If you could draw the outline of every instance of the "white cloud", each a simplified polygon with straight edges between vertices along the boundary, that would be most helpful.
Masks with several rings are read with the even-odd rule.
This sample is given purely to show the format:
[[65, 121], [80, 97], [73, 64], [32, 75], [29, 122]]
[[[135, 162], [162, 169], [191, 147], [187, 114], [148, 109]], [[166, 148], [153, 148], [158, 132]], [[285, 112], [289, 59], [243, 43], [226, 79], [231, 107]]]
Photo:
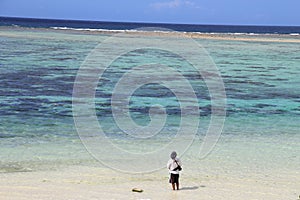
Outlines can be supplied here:
[[196, 7], [194, 2], [187, 0], [174, 0], [170, 1], [162, 2], [157, 2], [150, 5], [153, 8], [157, 10], [168, 8], [170, 9], [175, 8], [186, 6], [191, 6]]

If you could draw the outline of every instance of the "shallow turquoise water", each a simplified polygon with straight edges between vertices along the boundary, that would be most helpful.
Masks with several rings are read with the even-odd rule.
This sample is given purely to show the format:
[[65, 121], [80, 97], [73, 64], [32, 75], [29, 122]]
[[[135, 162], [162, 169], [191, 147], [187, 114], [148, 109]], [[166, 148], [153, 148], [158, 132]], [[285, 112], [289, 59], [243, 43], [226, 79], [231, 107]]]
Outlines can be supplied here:
[[[49, 161], [72, 163], [82, 163], [90, 158], [80, 141], [74, 125], [72, 109], [72, 96], [74, 80], [80, 66], [86, 57], [96, 45], [108, 37], [103, 35], [34, 30], [6, 30], [2, 28], [0, 32], [0, 116], [0, 154], [2, 171], [14, 170], [16, 163], [30, 163], [26, 165], [35, 168], [30, 162], [43, 163], [50, 166]], [[225, 85], [227, 100], [227, 115], [223, 130], [221, 142], [226, 142], [236, 141], [236, 149], [243, 149], [242, 144], [246, 137], [258, 142], [260, 137], [265, 142], [268, 138], [275, 143], [263, 147], [273, 151], [267, 151], [266, 155], [274, 156], [279, 163], [278, 155], [286, 158], [282, 160], [282, 165], [289, 159], [293, 161], [293, 168], [300, 164], [299, 156], [300, 151], [299, 147], [300, 85], [300, 49], [298, 43], [268, 42], [252, 42], [198, 39], [197, 42], [205, 48], [216, 64], [221, 74]], [[180, 114], [179, 103], [174, 96], [167, 88], [154, 84], [150, 84], [136, 90], [130, 103], [131, 115], [138, 125], [147, 125], [150, 119], [148, 114], [150, 106], [154, 104], [160, 104], [167, 108], [168, 119], [160, 134], [153, 138], [141, 142], [139, 146], [132, 146], [131, 138], [122, 132], [113, 121], [111, 114], [110, 99], [113, 87], [124, 72], [133, 66], [158, 59], [164, 64], [170, 64], [182, 72], [191, 81], [199, 100], [201, 120], [197, 138], [201, 141], [206, 131], [211, 112], [210, 107], [210, 97], [203, 80], [195, 78], [191, 66], [183, 60], [171, 54], [159, 51], [150, 50], [132, 52], [115, 61], [105, 75], [105, 81], [99, 84], [95, 99], [97, 116], [107, 136], [119, 146], [133, 152], [145, 152], [153, 150], [174, 137], [180, 122]], [[252, 155], [258, 153], [254, 148]], [[226, 155], [226, 148], [221, 152]], [[189, 159], [197, 159], [190, 155]], [[261, 160], [266, 158], [261, 156]]]

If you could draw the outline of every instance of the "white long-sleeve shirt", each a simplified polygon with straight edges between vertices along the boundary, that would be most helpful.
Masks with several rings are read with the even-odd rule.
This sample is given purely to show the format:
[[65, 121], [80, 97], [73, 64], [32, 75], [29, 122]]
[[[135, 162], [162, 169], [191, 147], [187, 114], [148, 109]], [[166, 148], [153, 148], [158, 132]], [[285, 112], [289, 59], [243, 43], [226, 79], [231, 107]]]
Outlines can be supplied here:
[[172, 159], [169, 160], [167, 164], [167, 168], [169, 169], [169, 173], [175, 174], [179, 174], [179, 170], [173, 171], [173, 169], [174, 169], [178, 166], [177, 164], [178, 163], [181, 167], [182, 166], [181, 162], [179, 158], [175, 158], [175, 159], [177, 162], [176, 164], [176, 162]]

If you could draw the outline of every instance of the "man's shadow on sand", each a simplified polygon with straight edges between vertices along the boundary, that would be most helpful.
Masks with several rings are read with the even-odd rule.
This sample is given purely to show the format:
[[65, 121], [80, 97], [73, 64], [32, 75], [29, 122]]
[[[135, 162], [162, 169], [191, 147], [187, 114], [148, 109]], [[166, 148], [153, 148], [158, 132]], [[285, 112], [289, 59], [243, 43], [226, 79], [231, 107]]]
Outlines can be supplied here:
[[185, 187], [180, 188], [180, 190], [196, 190], [200, 188], [198, 187], [202, 187], [203, 188], [207, 186], [202, 185], [200, 186], [197, 186]]

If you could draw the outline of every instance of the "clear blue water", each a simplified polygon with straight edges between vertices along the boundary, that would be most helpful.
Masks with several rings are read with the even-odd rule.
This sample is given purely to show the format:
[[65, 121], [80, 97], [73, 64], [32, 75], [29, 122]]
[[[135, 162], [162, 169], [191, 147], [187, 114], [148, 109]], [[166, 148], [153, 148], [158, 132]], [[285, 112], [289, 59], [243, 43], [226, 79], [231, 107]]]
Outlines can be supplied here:
[[[89, 157], [79, 139], [74, 125], [72, 109], [72, 98], [73, 86], [78, 69], [92, 49], [108, 36], [102, 35], [45, 29], [29, 29], [2, 27], [0, 31], [0, 138], [0, 167], [2, 172], [24, 169], [18, 165], [24, 165], [34, 168], [42, 163], [48, 166], [50, 161], [61, 162], [81, 163]], [[222, 76], [226, 90], [227, 102], [227, 116], [222, 134], [239, 139], [251, 138], [258, 143], [266, 138], [276, 141], [271, 149], [278, 149], [267, 155], [292, 155], [284, 159], [292, 159], [295, 167], [299, 161], [299, 149], [300, 83], [300, 52], [299, 43], [277, 42], [259, 42], [201, 39], [194, 39], [204, 47], [214, 61]], [[198, 97], [202, 122], [198, 132], [200, 136], [204, 134], [207, 128], [207, 122], [211, 114], [210, 97], [205, 84], [203, 80], [193, 77], [186, 62], [171, 54], [162, 55], [162, 51], [148, 51], [131, 52], [115, 61], [105, 75], [105, 81], [99, 84], [96, 94], [96, 113], [106, 132], [115, 142], [121, 145], [130, 139], [118, 128], [112, 119], [110, 102], [113, 86], [123, 73], [131, 67], [145, 61], [161, 59], [161, 62], [179, 66], [186, 78], [190, 79]], [[134, 94], [131, 100], [130, 109], [132, 118], [140, 125], [147, 125], [150, 119], [148, 114], [150, 106], [154, 104], [160, 104], [167, 108], [168, 119], [163, 131], [167, 139], [174, 137], [173, 133], [178, 129], [180, 114], [179, 104], [173, 94], [167, 88], [154, 84], [149, 84], [138, 89]], [[78, 22], [26, 20], [15, 19], [14, 24], [21, 25], [34, 23], [36, 27], [40, 27], [39, 22], [42, 27], [60, 26], [73, 27]], [[206, 31], [215, 32], [226, 29], [236, 32], [240, 31], [231, 27], [217, 27], [211, 26]], [[154, 148], [162, 144], [151, 141], [149, 145], [155, 145], [149, 148], [146, 139], [145, 145], [141, 143], [139, 151]], [[247, 27], [248, 32], [261, 32], [268, 33], [265, 28]], [[117, 24], [117, 29], [128, 29], [133, 28], [127, 24]], [[95, 27], [113, 29], [114, 23], [106, 27]], [[1, 25], [12, 25], [6, 24], [1, 17]], [[186, 28], [177, 24], [179, 30]], [[289, 145], [290, 149], [282, 149]]]

